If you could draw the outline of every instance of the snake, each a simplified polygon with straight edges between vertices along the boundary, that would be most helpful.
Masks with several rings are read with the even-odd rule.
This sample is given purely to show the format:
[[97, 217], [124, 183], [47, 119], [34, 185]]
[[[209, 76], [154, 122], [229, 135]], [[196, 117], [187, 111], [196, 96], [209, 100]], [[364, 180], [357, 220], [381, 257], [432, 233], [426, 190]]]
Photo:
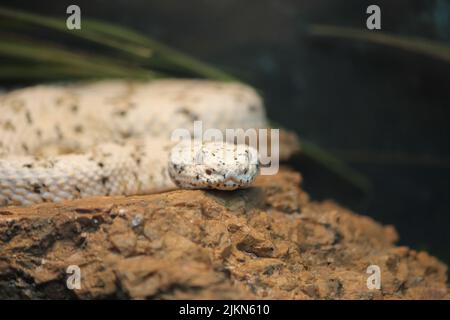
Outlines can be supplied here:
[[[42, 84], [13, 90], [0, 94], [0, 206], [25, 206], [46, 202], [58, 202], [95, 196], [140, 195], [174, 189], [209, 189], [232, 190], [249, 187], [259, 172], [259, 161], [249, 161], [255, 150], [250, 146], [223, 141], [203, 141], [187, 144], [174, 144], [171, 134], [178, 128], [185, 128], [191, 132], [193, 121], [201, 121], [204, 129], [213, 128], [223, 131], [229, 128], [267, 128], [267, 121], [262, 98], [251, 86], [241, 83], [194, 79], [160, 79], [151, 81], [123, 80], [101, 80], [77, 83]], [[202, 162], [195, 161], [200, 157]]]

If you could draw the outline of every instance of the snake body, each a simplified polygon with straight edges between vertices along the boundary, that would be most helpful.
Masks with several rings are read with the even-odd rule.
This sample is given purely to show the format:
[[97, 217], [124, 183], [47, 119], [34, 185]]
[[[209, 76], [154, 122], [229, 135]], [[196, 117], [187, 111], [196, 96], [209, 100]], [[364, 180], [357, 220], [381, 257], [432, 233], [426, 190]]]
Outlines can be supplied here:
[[[250, 147], [238, 148], [227, 143], [203, 143], [200, 151], [205, 159], [203, 166], [180, 166], [189, 148], [179, 149], [171, 156], [174, 147], [170, 137], [173, 130], [180, 128], [192, 129], [193, 121], [202, 120], [203, 129], [214, 128], [222, 130], [229, 128], [262, 128], [267, 126], [262, 100], [252, 87], [237, 83], [225, 83], [203, 80], [157, 80], [149, 82], [109, 81], [66, 85], [42, 85], [17, 90], [0, 95], [0, 206], [15, 205], [27, 205], [43, 202], [55, 202], [92, 196], [107, 195], [133, 195], [180, 187], [185, 188], [207, 188], [230, 189], [248, 186], [257, 174], [258, 166], [249, 162]], [[221, 151], [229, 149], [237, 154], [232, 160], [221, 158]]]

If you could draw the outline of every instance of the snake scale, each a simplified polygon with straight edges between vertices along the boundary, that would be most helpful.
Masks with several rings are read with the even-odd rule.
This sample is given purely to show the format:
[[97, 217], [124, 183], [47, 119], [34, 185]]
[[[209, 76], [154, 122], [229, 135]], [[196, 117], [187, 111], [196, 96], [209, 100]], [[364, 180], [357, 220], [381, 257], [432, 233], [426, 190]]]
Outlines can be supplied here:
[[[201, 120], [204, 128], [215, 128], [222, 130], [229, 128], [265, 128], [267, 124], [262, 99], [251, 87], [238, 83], [225, 83], [206, 80], [188, 80], [166, 79], [147, 82], [108, 80], [77, 84], [55, 85], [41, 85], [19, 89], [0, 95], [0, 206], [17, 205], [28, 205], [44, 202], [56, 202], [92, 196], [113, 195], [135, 195], [176, 188], [211, 188], [231, 190], [236, 188], [247, 187], [258, 173], [258, 164], [249, 163], [250, 147], [244, 146], [238, 150], [234, 144], [216, 142], [202, 143], [200, 150], [204, 165], [182, 166], [190, 147], [178, 148], [174, 157], [182, 162], [174, 161], [170, 156], [175, 150], [169, 135], [177, 128], [192, 128], [193, 121]], [[229, 150], [236, 153], [231, 161], [220, 156], [221, 152]]]

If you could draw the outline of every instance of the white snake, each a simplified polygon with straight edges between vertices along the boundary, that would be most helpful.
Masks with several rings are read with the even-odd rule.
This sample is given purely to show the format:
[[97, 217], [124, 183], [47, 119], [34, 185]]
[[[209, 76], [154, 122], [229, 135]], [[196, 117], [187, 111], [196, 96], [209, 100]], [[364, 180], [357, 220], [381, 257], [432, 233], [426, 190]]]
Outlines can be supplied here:
[[[237, 151], [236, 146], [225, 143], [204, 143], [201, 147], [204, 164], [189, 166], [180, 165], [187, 157], [182, 148], [175, 158], [178, 162], [168, 158], [173, 146], [170, 136], [173, 130], [179, 128], [191, 129], [194, 120], [202, 120], [204, 128], [216, 128], [222, 130], [229, 128], [263, 128], [267, 126], [262, 100], [252, 88], [239, 83], [223, 83], [204, 80], [159, 80], [148, 82], [106, 81], [72, 85], [44, 85], [21, 89], [0, 95], [0, 206], [15, 205], [27, 205], [43, 202], [55, 202], [92, 196], [107, 195], [127, 195], [144, 194], [178, 187], [232, 189], [249, 186], [258, 172], [258, 164], [250, 164], [248, 157], [250, 146]], [[220, 151], [229, 150], [238, 152], [232, 160], [221, 158]]]

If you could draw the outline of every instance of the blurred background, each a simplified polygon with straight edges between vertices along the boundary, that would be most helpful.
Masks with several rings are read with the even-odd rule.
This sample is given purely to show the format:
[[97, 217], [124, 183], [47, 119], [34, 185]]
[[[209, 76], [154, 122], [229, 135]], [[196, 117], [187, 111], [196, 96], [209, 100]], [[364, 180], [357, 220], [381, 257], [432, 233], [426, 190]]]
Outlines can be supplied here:
[[[80, 5], [82, 19], [98, 19], [131, 28], [212, 65], [254, 86], [264, 95], [270, 120], [298, 133], [301, 139], [312, 142], [349, 165], [368, 179], [372, 187], [365, 189], [349, 182], [307, 156], [297, 157], [292, 163], [304, 176], [303, 186], [316, 200], [333, 199], [361, 214], [368, 215], [385, 224], [394, 224], [400, 235], [400, 244], [427, 251], [450, 264], [450, 4], [450, 0], [398, 0], [394, 1], [328, 0], [305, 1], [301, 0], [192, 0], [188, 1], [164, 0], [80, 0], [38, 1], [2, 0], [2, 6], [65, 19], [67, 5], [74, 4]], [[368, 32], [366, 28], [366, 7], [375, 3], [381, 7], [381, 30], [372, 33], [397, 35], [403, 39], [419, 39], [415, 46], [385, 45], [362, 38], [321, 34], [313, 26], [330, 25]], [[4, 78], [0, 80], [3, 87], [22, 85], [31, 81]], [[429, 41], [438, 45], [432, 54], [419, 49]], [[50, 30], [47, 37], [58, 39]], [[89, 51], [90, 45], [79, 44]], [[61, 44], [72, 41], [64, 39]]]

